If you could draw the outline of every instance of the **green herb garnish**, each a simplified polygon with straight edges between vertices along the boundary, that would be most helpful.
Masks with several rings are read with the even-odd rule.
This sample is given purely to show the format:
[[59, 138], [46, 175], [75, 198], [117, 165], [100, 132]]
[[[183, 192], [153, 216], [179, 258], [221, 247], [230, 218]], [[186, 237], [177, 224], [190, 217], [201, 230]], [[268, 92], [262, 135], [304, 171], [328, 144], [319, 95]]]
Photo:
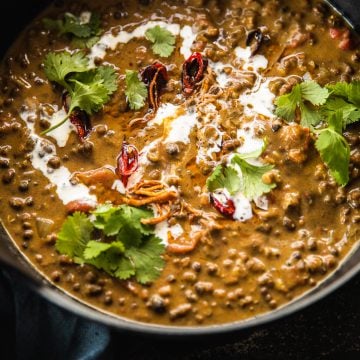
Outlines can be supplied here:
[[126, 79], [125, 77], [126, 85], [126, 89], [125, 94], [130, 107], [133, 110], [138, 110], [142, 108], [145, 104], [148, 95], [148, 91], [146, 85], [139, 79], [139, 75], [137, 71], [130, 70], [126, 70]]
[[84, 48], [88, 48], [92, 47], [95, 43], [99, 41], [99, 36], [101, 32], [100, 23], [100, 19], [99, 15], [95, 13], [91, 13], [90, 17], [88, 22], [82, 22], [82, 19], [70, 13], [65, 13], [62, 19], [55, 19], [45, 18], [42, 20], [44, 25], [47, 29], [57, 31], [59, 36], [67, 36], [71, 39], [73, 47]]
[[99, 111], [109, 100], [111, 95], [117, 90], [117, 76], [115, 70], [110, 66], [101, 66], [94, 68], [90, 67], [88, 59], [83, 53], [79, 52], [72, 54], [64, 51], [57, 53], [49, 53], [45, 59], [44, 64], [45, 74], [49, 80], [57, 83], [66, 89], [71, 99], [67, 115], [62, 121], [41, 133], [43, 135], [61, 126], [70, 116], [72, 111], [77, 108], [84, 111], [89, 115]]
[[206, 184], [209, 192], [213, 192], [218, 189], [225, 188], [232, 194], [236, 193], [240, 188], [240, 179], [238, 171], [231, 165], [226, 166], [218, 165], [214, 170], [212, 174], [208, 178]]
[[145, 34], [146, 39], [147, 39], [153, 43], [152, 48], [154, 53], [163, 57], [169, 57], [173, 52], [175, 48], [175, 44], [176, 40], [175, 36], [168, 30], [157, 25], [157, 26], [147, 30]]
[[[153, 281], [159, 276], [164, 266], [164, 262], [162, 258], [165, 248], [160, 239], [155, 236], [153, 226], [143, 225], [141, 219], [151, 218], [154, 214], [150, 210], [132, 207], [125, 205], [115, 206], [107, 204], [98, 207], [90, 216], [77, 212], [67, 218], [59, 233], [55, 248], [62, 254], [66, 254], [79, 264], [88, 264], [100, 269], [117, 278], [124, 280], [133, 277], [139, 282], [143, 284]], [[96, 233], [95, 229], [102, 234], [100, 238], [94, 239]]]
[[323, 115], [328, 116], [333, 114], [338, 110], [342, 112], [343, 116], [342, 127], [344, 128], [360, 119], [360, 81], [355, 81], [351, 83], [339, 82], [333, 85], [328, 85], [327, 87], [330, 92], [330, 97], [326, 103], [323, 109]]
[[273, 169], [273, 166], [268, 164], [264, 165], [254, 165], [247, 161], [245, 159], [246, 154], [235, 154], [231, 162], [233, 164], [238, 166], [241, 172], [240, 182], [240, 186], [239, 190], [243, 193], [244, 196], [250, 200], [254, 200], [262, 195], [271, 191], [276, 185], [274, 184], [265, 184], [262, 179], [262, 176], [268, 172]]
[[277, 105], [276, 114], [287, 121], [294, 121], [296, 116], [296, 111], [299, 111], [301, 116], [301, 125], [310, 128], [317, 136], [315, 146], [319, 152], [322, 159], [329, 169], [330, 173], [339, 185], [344, 186], [349, 182], [349, 171], [350, 153], [349, 146], [341, 132], [349, 125], [356, 122], [360, 119], [360, 81], [355, 81], [351, 83], [340, 82], [322, 87], [313, 81], [306, 81], [302, 83], [295, 85], [290, 93], [281, 96], [276, 99], [275, 104]]
[[320, 123], [321, 119], [320, 115], [315, 106], [324, 105], [330, 93], [327, 89], [323, 88], [314, 81], [307, 81], [300, 84], [295, 85], [290, 93], [278, 97], [275, 103], [277, 106], [276, 111], [276, 115], [288, 121], [294, 121], [297, 109], [299, 108], [301, 112], [301, 125], [306, 127], [315, 126]]
[[254, 165], [246, 160], [254, 159], [260, 156], [263, 151], [264, 147], [251, 153], [241, 154], [237, 153], [231, 158], [231, 163], [225, 166], [219, 165], [215, 169], [207, 181], [206, 185], [209, 192], [214, 192], [215, 190], [225, 188], [232, 195], [239, 191], [247, 198], [251, 201], [266, 193], [270, 192], [276, 185], [274, 184], [265, 184], [262, 180], [262, 176], [274, 167], [271, 165]]
[[350, 149], [348, 143], [342, 135], [343, 119], [343, 112], [340, 109], [328, 117], [328, 126], [318, 131], [318, 137], [315, 143], [315, 147], [319, 152], [322, 159], [328, 166], [331, 174], [338, 184], [343, 186], [347, 184], [349, 180], [349, 173]]

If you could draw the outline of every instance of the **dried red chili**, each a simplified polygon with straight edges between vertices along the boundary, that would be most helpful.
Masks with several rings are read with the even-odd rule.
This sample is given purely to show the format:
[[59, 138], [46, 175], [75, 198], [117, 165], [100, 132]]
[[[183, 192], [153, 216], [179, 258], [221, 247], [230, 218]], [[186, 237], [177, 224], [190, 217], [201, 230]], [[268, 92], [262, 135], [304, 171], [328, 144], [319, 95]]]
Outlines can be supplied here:
[[195, 52], [185, 61], [183, 65], [182, 76], [182, 89], [185, 96], [191, 95], [194, 91], [198, 83], [202, 80], [208, 65], [208, 60], [199, 53]]
[[211, 193], [210, 196], [210, 200], [211, 204], [215, 207], [215, 209], [223, 215], [232, 218], [235, 212], [235, 205], [233, 201], [234, 200], [229, 199], [225, 194], [222, 194], [222, 197], [224, 197], [224, 202], [215, 197], [215, 195]]
[[128, 182], [128, 178], [138, 169], [138, 160], [139, 156], [138, 151], [134, 145], [130, 145], [125, 141], [123, 141], [122, 148], [120, 154], [117, 159], [117, 166], [115, 171], [123, 183], [126, 188]]
[[146, 85], [148, 87], [148, 91], [149, 105], [155, 111], [158, 109], [160, 101], [160, 96], [162, 91], [165, 87], [168, 80], [168, 75], [167, 70], [165, 66], [159, 62], [155, 62], [154, 64], [148, 66], [142, 70], [141, 74], [142, 80]]
[[[69, 117], [70, 121], [76, 128], [78, 135], [79, 138], [82, 142], [89, 135], [92, 129], [90, 119], [86, 112], [82, 110], [76, 109], [71, 112], [71, 113]], [[70, 99], [67, 92], [63, 94], [63, 105], [66, 112], [70, 111], [69, 110], [69, 106], [68, 102]]]
[[79, 212], [88, 213], [96, 208], [96, 203], [93, 202], [88, 200], [83, 200], [79, 199], [81, 200], [74, 200], [66, 204], [65, 208], [66, 208], [67, 213], [72, 214], [75, 212]]

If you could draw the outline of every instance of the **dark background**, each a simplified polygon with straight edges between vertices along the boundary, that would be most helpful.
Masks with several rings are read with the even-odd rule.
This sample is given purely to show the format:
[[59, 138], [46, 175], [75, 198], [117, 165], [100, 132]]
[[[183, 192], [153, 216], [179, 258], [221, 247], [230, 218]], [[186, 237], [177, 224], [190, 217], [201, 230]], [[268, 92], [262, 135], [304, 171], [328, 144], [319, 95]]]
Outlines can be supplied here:
[[[360, 359], [360, 276], [357, 276], [340, 289], [333, 293], [328, 297], [300, 312], [279, 321], [251, 330], [225, 337], [197, 338], [192, 341], [173, 341], [168, 339], [164, 340], [121, 333], [113, 333], [110, 348], [106, 358], [139, 360], [144, 359], [174, 360], [187, 359], [201, 360], [218, 359], [316, 359]], [[30, 0], [26, 2], [12, 0], [0, 3], [0, 54], [1, 56], [22, 27], [32, 15], [36, 14], [48, 0]], [[15, 344], [14, 332], [11, 314], [11, 304], [9, 304], [9, 318], [0, 320], [0, 359], [12, 358], [14, 348], [22, 344]], [[348, 17], [352, 17], [360, 22], [360, 0], [334, 0], [343, 6]], [[0, 295], [8, 289], [0, 288]]]

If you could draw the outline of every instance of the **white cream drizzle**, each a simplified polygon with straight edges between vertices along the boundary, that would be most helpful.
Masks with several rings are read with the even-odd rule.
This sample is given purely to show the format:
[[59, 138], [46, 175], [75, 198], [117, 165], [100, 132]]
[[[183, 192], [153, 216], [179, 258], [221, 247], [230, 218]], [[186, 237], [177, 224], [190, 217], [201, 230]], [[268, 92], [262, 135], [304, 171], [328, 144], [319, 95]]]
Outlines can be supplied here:
[[180, 224], [176, 224], [172, 226], [169, 226], [167, 221], [163, 221], [155, 226], [155, 235], [161, 239], [164, 245], [168, 245], [168, 234], [170, 233], [173, 238], [176, 239], [180, 237], [184, 232], [184, 230]]
[[243, 222], [248, 220], [252, 218], [253, 214], [252, 210], [251, 203], [240, 191], [231, 196], [227, 189], [223, 188], [224, 189], [219, 189], [212, 195], [215, 197], [222, 203], [226, 203], [227, 198], [228, 199], [232, 200], [235, 206], [235, 212], [232, 219]]
[[[234, 74], [244, 71], [252, 71], [256, 76], [256, 80], [254, 86], [239, 96], [239, 101], [244, 107], [244, 115], [253, 117], [259, 115], [259, 114], [270, 118], [274, 118], [274, 105], [273, 103], [275, 96], [269, 89], [269, 84], [274, 78], [263, 78], [259, 72], [268, 66], [268, 60], [262, 55], [257, 55], [251, 56], [251, 51], [250, 47], [244, 48], [238, 47], [235, 49], [236, 61], [239, 62], [240, 69], [235, 68], [232, 64], [225, 64], [221, 62], [209, 62], [209, 64], [216, 75], [218, 85], [222, 88], [226, 88], [230, 82], [236, 81]], [[229, 67], [232, 70], [229, 76], [224, 70]]]
[[[54, 144], [46, 139], [43, 138], [36, 134], [35, 129], [35, 124], [32, 119], [36, 119], [36, 111], [33, 110], [20, 111], [20, 117], [25, 123], [35, 144], [35, 146], [32, 152], [31, 161], [33, 167], [41, 172], [52, 184], [56, 185], [56, 192], [58, 196], [63, 203], [66, 204], [74, 200], [86, 200], [96, 203], [97, 199], [96, 196], [89, 193], [89, 189], [83, 184], [77, 184], [73, 185], [70, 181], [72, 174], [65, 166], [61, 166], [57, 169], [53, 169], [48, 166], [48, 161], [56, 155], [56, 148]], [[45, 151], [45, 147], [51, 150], [50, 152]]]
[[169, 123], [170, 130], [167, 136], [164, 141], [165, 143], [174, 142], [181, 142], [185, 144], [190, 143], [190, 135], [191, 131], [196, 124], [197, 120], [197, 116], [196, 112], [186, 112], [186, 113], [177, 117]]
[[[68, 120], [66, 123], [48, 133], [48, 136], [53, 138], [57, 143], [58, 147], [65, 147], [65, 146], [72, 131], [75, 131], [75, 126]], [[50, 115], [44, 110], [40, 112], [40, 119], [46, 120], [50, 123], [50, 127], [55, 125], [64, 119], [67, 115], [64, 109], [62, 107], [59, 111], [57, 105], [50, 105], [54, 112]]]
[[255, 131], [256, 128], [261, 128], [264, 126], [261, 122], [254, 120], [254, 121], [247, 123], [241, 128], [237, 130], [237, 138], [241, 140], [242, 144], [237, 148], [236, 152], [241, 153], [249, 153], [257, 150], [263, 148], [264, 140], [256, 136]]
[[152, 124], [162, 125], [165, 119], [170, 118], [175, 116], [179, 109], [179, 106], [174, 105], [171, 103], [165, 103], [161, 104], [156, 113], [155, 117], [148, 122], [148, 125], [154, 125]]
[[216, 79], [218, 84], [221, 88], [225, 88], [229, 83], [232, 79], [233, 78], [226, 73], [225, 73], [224, 69], [227, 68], [231, 68], [233, 71], [236, 70], [231, 64], [225, 64], [221, 62], [215, 62], [209, 61], [209, 65], [216, 75]]
[[273, 102], [275, 98], [275, 94], [272, 93], [269, 88], [269, 84], [272, 79], [268, 78], [266, 79], [259, 79], [258, 83], [256, 87], [247, 91], [241, 95], [239, 99], [240, 103], [244, 106], [244, 114], [247, 116], [256, 116], [260, 114], [269, 118], [274, 118], [274, 106]]
[[241, 192], [239, 192], [229, 198], [234, 202], [235, 208], [235, 212], [233, 216], [234, 219], [243, 222], [252, 218], [253, 214], [252, 210], [251, 203]]
[[182, 45], [180, 49], [180, 53], [184, 56], [185, 59], [188, 59], [191, 55], [192, 53], [191, 48], [197, 36], [197, 33], [193, 31], [192, 27], [186, 25], [181, 29], [180, 34], [181, 38], [182, 36], [183, 41]]
[[129, 177], [127, 187], [129, 189], [136, 185], [142, 178], [144, 176], [146, 165], [147, 167], [150, 163], [150, 162], [147, 157], [147, 155], [152, 149], [156, 147], [160, 140], [158, 139], [157, 139], [144, 147], [140, 152], [139, 154], [138, 165], [138, 169]]
[[118, 180], [115, 180], [112, 186], [112, 190], [115, 190], [121, 194], [125, 194], [126, 193], [126, 189], [123, 183], [120, 179], [116, 179]]
[[245, 70], [249, 70], [251, 71], [258, 72], [261, 70], [266, 69], [266, 68], [268, 64], [268, 60], [262, 55], [256, 55], [252, 56], [251, 53], [252, 52], [250, 47], [244, 48], [239, 47], [235, 48], [235, 54], [237, 58], [237, 60], [240, 60], [242, 64], [242, 68]]

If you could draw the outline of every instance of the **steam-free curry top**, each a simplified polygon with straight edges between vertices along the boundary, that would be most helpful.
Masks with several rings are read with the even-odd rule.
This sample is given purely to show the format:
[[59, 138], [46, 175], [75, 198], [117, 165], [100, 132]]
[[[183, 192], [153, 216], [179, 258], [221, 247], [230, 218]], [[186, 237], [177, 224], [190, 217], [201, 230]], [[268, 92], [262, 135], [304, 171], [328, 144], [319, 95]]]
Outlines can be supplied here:
[[335, 269], [359, 239], [359, 198], [360, 139], [358, 126], [360, 97], [358, 37], [321, 1], [242, 0], [214, 1], [107, 1], [57, 2], [31, 23], [10, 50], [3, 62], [1, 75], [0, 154], [0, 215], [4, 225], [26, 257], [56, 285], [90, 305], [117, 315], [145, 322], [180, 325], [203, 325], [242, 320], [279, 307], [315, 286]]

